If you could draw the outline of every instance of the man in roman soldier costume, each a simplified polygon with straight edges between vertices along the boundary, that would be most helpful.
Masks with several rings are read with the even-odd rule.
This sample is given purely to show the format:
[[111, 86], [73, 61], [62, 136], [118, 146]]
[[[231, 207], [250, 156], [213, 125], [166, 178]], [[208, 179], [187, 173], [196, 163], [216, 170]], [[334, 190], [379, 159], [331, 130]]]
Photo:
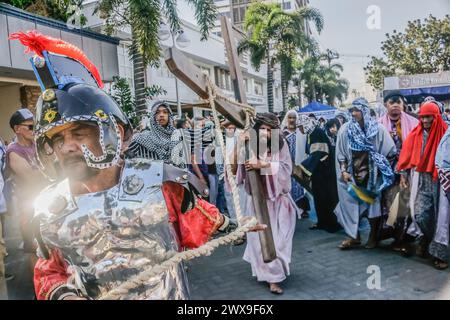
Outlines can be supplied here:
[[[43, 92], [36, 105], [35, 135], [38, 157], [43, 171], [57, 182], [41, 192], [35, 202], [34, 224], [39, 259], [35, 267], [34, 282], [37, 299], [95, 299], [100, 298], [150, 267], [162, 264], [184, 247], [197, 247], [208, 241], [216, 231], [229, 232], [234, 227], [216, 208], [196, 196], [191, 187], [201, 184], [185, 171], [160, 161], [137, 158], [127, 158], [123, 156], [133, 132], [130, 122], [112, 98], [101, 89], [103, 85], [97, 69], [78, 48], [61, 40], [44, 36], [34, 31], [26, 33], [21, 32], [11, 35], [11, 39], [17, 39], [38, 55], [30, 60]], [[121, 295], [120, 299], [187, 299], [189, 295], [185, 273], [182, 263], [176, 263], [163, 272]], [[261, 230], [265, 226], [258, 225], [252, 230]]]

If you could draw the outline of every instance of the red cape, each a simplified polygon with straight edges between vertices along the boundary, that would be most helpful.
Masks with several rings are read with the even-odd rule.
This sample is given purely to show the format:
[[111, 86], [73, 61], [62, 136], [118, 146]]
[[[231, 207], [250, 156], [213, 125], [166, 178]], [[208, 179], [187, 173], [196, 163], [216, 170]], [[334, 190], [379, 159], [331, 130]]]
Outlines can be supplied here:
[[438, 146], [441, 139], [447, 129], [447, 125], [443, 120], [438, 107], [433, 102], [428, 102], [421, 106], [419, 116], [432, 115], [434, 118], [423, 154], [421, 155], [423, 139], [423, 132], [424, 130], [421, 122], [410, 132], [403, 144], [399, 159], [397, 166], [397, 171], [414, 168], [418, 172], [428, 172], [433, 174], [433, 179], [437, 181], [438, 173], [435, 164], [435, 158]]

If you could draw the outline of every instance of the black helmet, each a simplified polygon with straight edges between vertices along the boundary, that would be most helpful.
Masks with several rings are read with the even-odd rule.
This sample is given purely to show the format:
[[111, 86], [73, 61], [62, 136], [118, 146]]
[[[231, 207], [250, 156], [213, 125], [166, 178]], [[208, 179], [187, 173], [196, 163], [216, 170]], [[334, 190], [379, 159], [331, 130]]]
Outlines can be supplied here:
[[83, 152], [87, 165], [94, 168], [103, 169], [114, 165], [119, 161], [122, 144], [117, 123], [121, 124], [124, 128], [126, 137], [132, 135], [132, 128], [129, 121], [112, 97], [97, 87], [81, 83], [71, 83], [60, 89], [46, 89], [40, 96], [36, 107], [35, 130], [35, 137], [38, 156], [45, 174], [51, 178], [56, 178], [52, 164], [54, 164], [53, 147], [50, 139], [52, 135], [64, 128], [70, 123], [82, 121], [96, 123], [99, 128], [99, 142], [103, 152], [100, 156], [95, 156], [86, 146], [82, 145]]
[[55, 160], [51, 138], [55, 133], [64, 129], [70, 123], [83, 121], [99, 126], [99, 138], [102, 154], [96, 156], [85, 144], [81, 146], [87, 165], [94, 168], [101, 169], [113, 166], [119, 161], [122, 144], [118, 123], [124, 127], [125, 139], [131, 136], [132, 128], [128, 119], [112, 97], [99, 88], [104, 87], [98, 70], [80, 49], [60, 39], [45, 36], [34, 30], [26, 33], [18, 32], [10, 35], [10, 39], [16, 39], [22, 42], [30, 51], [34, 51], [37, 55], [30, 59], [34, 72], [43, 91], [36, 105], [35, 130], [35, 136], [38, 158], [41, 164], [41, 168], [48, 177], [56, 179]]

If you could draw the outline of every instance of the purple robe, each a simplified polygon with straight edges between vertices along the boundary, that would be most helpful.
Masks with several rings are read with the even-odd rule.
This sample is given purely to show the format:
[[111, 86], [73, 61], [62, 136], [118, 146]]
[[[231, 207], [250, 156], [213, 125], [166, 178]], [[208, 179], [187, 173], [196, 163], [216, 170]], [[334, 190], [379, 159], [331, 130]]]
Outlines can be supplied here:
[[[277, 259], [269, 263], [264, 263], [262, 256], [259, 237], [258, 233], [247, 233], [247, 245], [243, 259], [251, 264], [252, 272], [253, 276], [256, 276], [258, 281], [265, 281], [271, 283], [277, 283], [283, 281], [289, 273], [289, 264], [291, 260], [292, 248], [292, 242], [295, 229], [296, 217], [298, 208], [296, 206], [290, 194], [291, 187], [292, 162], [287, 143], [285, 142], [279, 153], [274, 155], [270, 158], [266, 157], [265, 161], [270, 162], [270, 167], [266, 169], [261, 169], [261, 175], [266, 195], [266, 199], [276, 251]], [[251, 197], [248, 183], [245, 180], [245, 169], [244, 165], [239, 165], [237, 175], [237, 183], [240, 184], [244, 183], [247, 194]], [[253, 201], [249, 198], [247, 202], [246, 211], [247, 215], [254, 215], [255, 211]]]

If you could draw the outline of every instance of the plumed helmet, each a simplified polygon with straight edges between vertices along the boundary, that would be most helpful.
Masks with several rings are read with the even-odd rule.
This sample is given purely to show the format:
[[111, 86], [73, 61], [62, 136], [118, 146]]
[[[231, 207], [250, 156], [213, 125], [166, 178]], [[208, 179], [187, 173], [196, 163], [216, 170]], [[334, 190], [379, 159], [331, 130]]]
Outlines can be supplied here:
[[62, 40], [46, 36], [35, 31], [11, 33], [10, 38], [18, 40], [27, 47], [27, 51], [34, 51], [37, 55], [30, 59], [34, 71], [42, 90], [36, 106], [35, 129], [35, 136], [38, 158], [41, 164], [41, 168], [49, 178], [56, 178], [55, 159], [51, 137], [75, 122], [83, 122], [98, 126], [99, 132], [99, 142], [102, 151], [101, 155], [96, 155], [85, 145], [81, 145], [84, 157], [88, 166], [93, 168], [104, 169], [117, 164], [119, 160], [122, 147], [122, 140], [120, 136], [119, 123], [124, 129], [125, 138], [132, 135], [132, 127], [128, 119], [112, 97], [102, 90], [103, 84], [97, 69], [81, 50], [73, 45]]

